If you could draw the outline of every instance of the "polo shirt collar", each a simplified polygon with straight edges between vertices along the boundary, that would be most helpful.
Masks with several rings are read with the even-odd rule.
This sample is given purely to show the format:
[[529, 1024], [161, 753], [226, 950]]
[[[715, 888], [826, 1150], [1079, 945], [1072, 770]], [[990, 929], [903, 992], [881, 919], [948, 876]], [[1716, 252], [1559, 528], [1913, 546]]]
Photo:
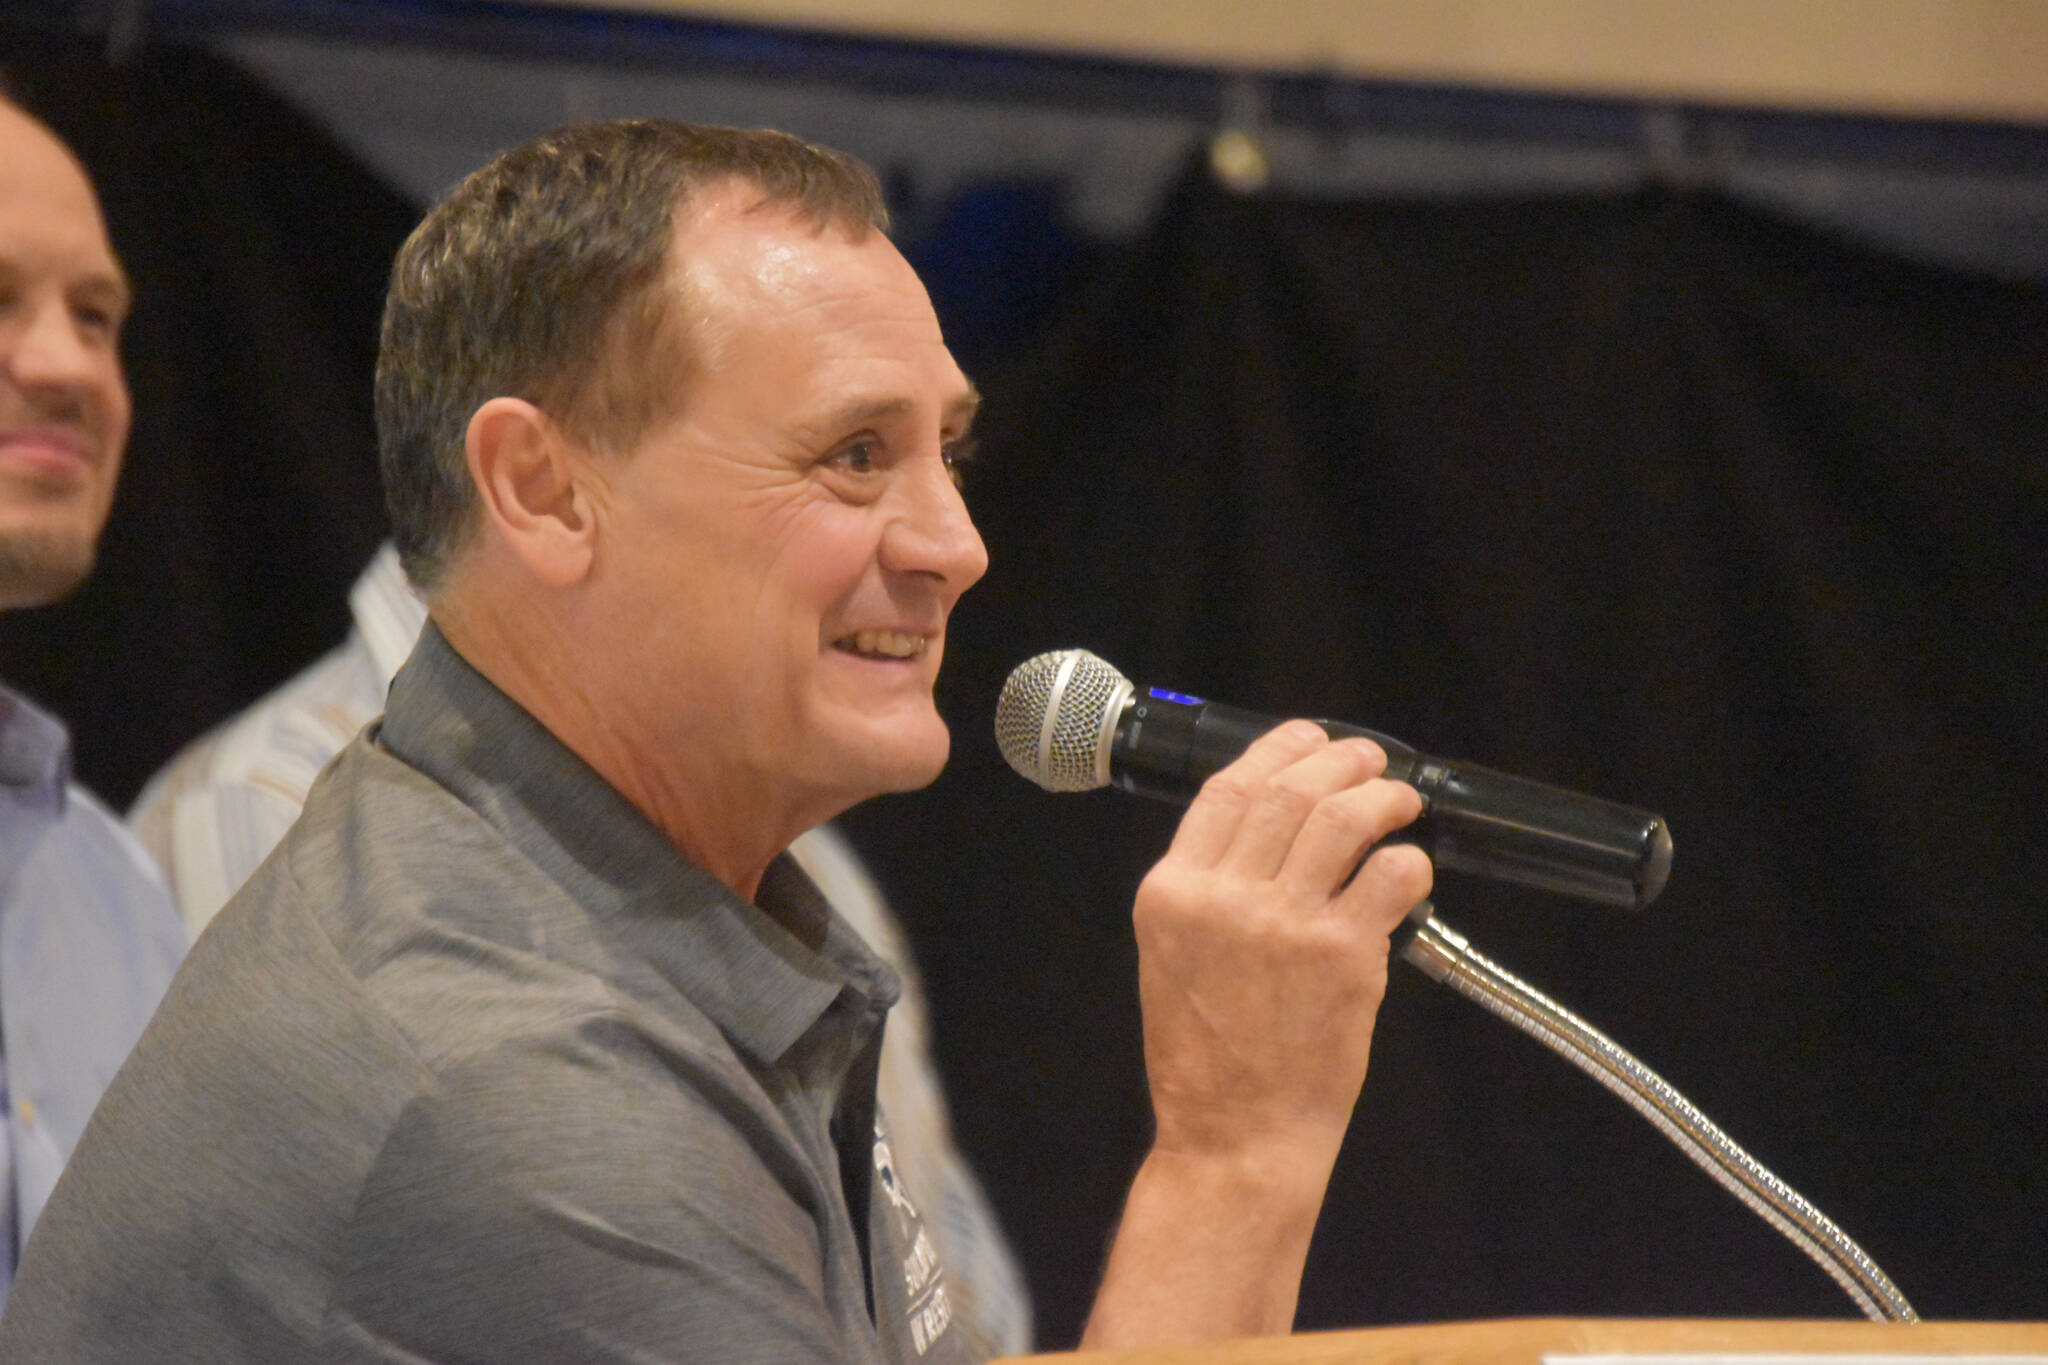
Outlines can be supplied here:
[[[895, 1002], [899, 989], [895, 974], [872, 954], [785, 853], [761, 883], [761, 899], [804, 938], [687, 860], [645, 816], [534, 718], [463, 659], [430, 621], [392, 686], [378, 741], [390, 752], [443, 785], [494, 827], [580, 906], [629, 938], [637, 956], [721, 1029], [738, 1049], [759, 1063], [775, 1064], [843, 993], [854, 992], [863, 1013], [878, 1013]], [[618, 963], [582, 963], [630, 993], [635, 985]]]

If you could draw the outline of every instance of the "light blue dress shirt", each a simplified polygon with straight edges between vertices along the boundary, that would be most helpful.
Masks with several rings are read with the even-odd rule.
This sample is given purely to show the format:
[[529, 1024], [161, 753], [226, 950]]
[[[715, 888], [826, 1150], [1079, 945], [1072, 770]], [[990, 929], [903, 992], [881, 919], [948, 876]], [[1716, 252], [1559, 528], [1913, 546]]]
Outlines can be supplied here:
[[0, 1308], [21, 1251], [92, 1111], [147, 1022], [184, 954], [187, 934], [160, 876], [138, 844], [96, 799], [70, 781], [70, 743], [62, 723], [0, 685], [0, 1060], [0, 1106], [0, 1217]]

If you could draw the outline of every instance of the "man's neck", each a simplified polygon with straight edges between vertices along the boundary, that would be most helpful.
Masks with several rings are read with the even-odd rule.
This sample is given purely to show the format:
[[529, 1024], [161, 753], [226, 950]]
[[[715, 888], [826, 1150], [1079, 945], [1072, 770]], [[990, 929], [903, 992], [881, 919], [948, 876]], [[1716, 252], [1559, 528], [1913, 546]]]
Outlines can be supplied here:
[[430, 599], [430, 616], [452, 648], [624, 796], [690, 860], [751, 902], [769, 863], [800, 834], [838, 813], [836, 809], [807, 812], [786, 811], [755, 774], [695, 768], [634, 722], [630, 702], [613, 696], [580, 665], [603, 655], [564, 624], [560, 614], [530, 597], [511, 603], [452, 583]]

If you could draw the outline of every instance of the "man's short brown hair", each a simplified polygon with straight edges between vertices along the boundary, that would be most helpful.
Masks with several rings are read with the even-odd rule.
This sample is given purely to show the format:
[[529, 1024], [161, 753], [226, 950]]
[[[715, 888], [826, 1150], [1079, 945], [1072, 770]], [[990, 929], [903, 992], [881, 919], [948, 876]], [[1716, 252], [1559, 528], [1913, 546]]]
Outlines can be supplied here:
[[432, 590], [468, 539], [478, 506], [463, 453], [472, 414], [491, 397], [516, 396], [534, 403], [581, 440], [610, 451], [628, 448], [656, 422], [669, 417], [688, 362], [688, 318], [677, 316], [675, 291], [660, 289], [676, 215], [705, 186], [736, 180], [760, 189], [762, 206], [788, 207], [814, 223], [862, 235], [887, 228], [886, 209], [874, 173], [855, 159], [778, 132], [701, 126], [666, 120], [628, 119], [566, 127], [506, 152], [464, 180], [426, 216], [396, 257], [383, 319], [375, 396], [384, 489], [396, 542], [408, 576], [421, 590]]

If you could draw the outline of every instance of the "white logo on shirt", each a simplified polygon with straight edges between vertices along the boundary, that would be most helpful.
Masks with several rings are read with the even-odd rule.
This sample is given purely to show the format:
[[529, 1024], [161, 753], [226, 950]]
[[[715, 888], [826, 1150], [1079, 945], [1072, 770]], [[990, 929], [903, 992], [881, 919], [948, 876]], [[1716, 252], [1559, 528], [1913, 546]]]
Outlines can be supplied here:
[[947, 1329], [952, 1319], [952, 1307], [945, 1288], [943, 1268], [923, 1222], [895, 1170], [893, 1155], [878, 1115], [874, 1148], [875, 1175], [896, 1216], [900, 1244], [911, 1247], [901, 1266], [908, 1303], [907, 1320], [914, 1346], [921, 1357]]

